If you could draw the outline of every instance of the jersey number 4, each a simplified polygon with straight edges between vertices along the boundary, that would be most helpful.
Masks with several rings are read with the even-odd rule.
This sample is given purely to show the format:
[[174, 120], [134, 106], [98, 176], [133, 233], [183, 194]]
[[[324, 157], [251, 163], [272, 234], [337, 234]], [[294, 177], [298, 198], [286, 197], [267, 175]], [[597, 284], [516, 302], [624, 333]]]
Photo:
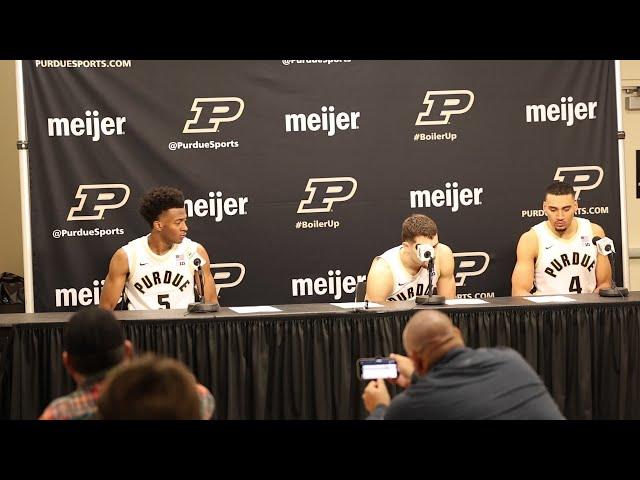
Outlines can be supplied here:
[[580, 280], [579, 276], [575, 276], [571, 278], [569, 289], [570, 292], [574, 292], [578, 294], [582, 293], [582, 289], [580, 284]]

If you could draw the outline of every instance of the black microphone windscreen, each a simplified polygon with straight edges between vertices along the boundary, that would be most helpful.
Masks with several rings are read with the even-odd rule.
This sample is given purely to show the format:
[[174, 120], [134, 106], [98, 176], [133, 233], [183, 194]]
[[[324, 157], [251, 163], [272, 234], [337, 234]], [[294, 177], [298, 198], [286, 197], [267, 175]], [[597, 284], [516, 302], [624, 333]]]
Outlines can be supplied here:
[[594, 236], [592, 240], [592, 244], [593, 242], [594, 244], [600, 240], [601, 240], [601, 237], [597, 236]]

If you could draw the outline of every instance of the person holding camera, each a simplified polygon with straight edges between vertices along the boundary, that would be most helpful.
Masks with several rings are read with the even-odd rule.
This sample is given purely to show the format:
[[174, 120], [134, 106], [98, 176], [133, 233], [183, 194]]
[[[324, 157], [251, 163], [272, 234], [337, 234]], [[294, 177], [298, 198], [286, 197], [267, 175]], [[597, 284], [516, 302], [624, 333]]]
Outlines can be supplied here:
[[429, 295], [429, 261], [433, 261], [432, 278], [431, 285], [436, 287], [438, 294], [448, 299], [455, 298], [456, 294], [453, 253], [449, 247], [439, 242], [437, 224], [430, 218], [421, 214], [414, 214], [403, 221], [402, 228], [402, 244], [389, 250], [374, 258], [367, 277], [366, 299], [378, 303], [415, 300], [416, 296]]
[[218, 304], [215, 282], [211, 273], [209, 257], [203, 246], [187, 238], [187, 215], [184, 206], [184, 196], [180, 190], [170, 187], [157, 187], [146, 193], [141, 201], [140, 212], [151, 228], [151, 233], [134, 240], [116, 251], [110, 262], [109, 269], [100, 298], [100, 307], [113, 310], [118, 303], [120, 295], [124, 292], [129, 310], [163, 309], [176, 309], [187, 308], [195, 299], [194, 284], [198, 285], [195, 279], [197, 272], [201, 270], [204, 290], [199, 292], [207, 303]]
[[422, 310], [412, 315], [403, 332], [403, 343], [407, 356], [393, 354], [389, 356], [397, 362], [398, 377], [390, 380], [406, 390], [391, 399], [383, 379], [372, 380], [368, 383], [362, 396], [366, 410], [370, 413], [368, 419], [387, 420], [424, 420], [537, 419], [546, 420], [565, 419], [539, 377], [518, 352], [508, 348], [485, 348], [473, 349], [466, 347], [458, 328], [454, 326], [448, 316], [436, 310]]

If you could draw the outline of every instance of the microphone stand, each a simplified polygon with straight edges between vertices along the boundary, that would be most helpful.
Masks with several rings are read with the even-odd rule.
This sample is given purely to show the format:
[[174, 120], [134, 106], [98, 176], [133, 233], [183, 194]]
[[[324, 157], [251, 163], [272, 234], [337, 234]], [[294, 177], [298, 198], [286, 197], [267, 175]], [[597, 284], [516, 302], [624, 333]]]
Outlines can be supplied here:
[[187, 313], [208, 313], [215, 312], [219, 310], [219, 303], [206, 303], [204, 296], [204, 282], [201, 263], [198, 261], [197, 266], [198, 268], [196, 274], [196, 278], [195, 283], [197, 287], [196, 291], [198, 294], [196, 298], [196, 302], [188, 304]]
[[203, 303], [204, 301], [204, 281], [203, 277], [202, 268], [200, 264], [198, 267], [197, 273], [197, 277], [200, 283], [199, 290], [199, 297], [198, 302]]
[[428, 274], [429, 280], [427, 289], [428, 289], [428, 297], [420, 296], [416, 296], [416, 304], [436, 305], [440, 305], [445, 304], [445, 297], [440, 295], [433, 295], [433, 285], [434, 263], [434, 258], [430, 256], [428, 263]]
[[[363, 303], [364, 303], [364, 307], [359, 307], [356, 305], [354, 305], [353, 312], [368, 311], [369, 307], [369, 300], [365, 298]], [[355, 304], [360, 303], [362, 303], [357, 301], [358, 297], [359, 294], [362, 288], [362, 284], [358, 283], [355, 293], [354, 302]], [[366, 288], [365, 290], [365, 296], [366, 298]]]
[[626, 297], [630, 294], [627, 288], [621, 288], [617, 287], [615, 279], [615, 252], [612, 252], [608, 255], [611, 257], [612, 279], [612, 288], [602, 289], [599, 290], [599, 295], [602, 297]]

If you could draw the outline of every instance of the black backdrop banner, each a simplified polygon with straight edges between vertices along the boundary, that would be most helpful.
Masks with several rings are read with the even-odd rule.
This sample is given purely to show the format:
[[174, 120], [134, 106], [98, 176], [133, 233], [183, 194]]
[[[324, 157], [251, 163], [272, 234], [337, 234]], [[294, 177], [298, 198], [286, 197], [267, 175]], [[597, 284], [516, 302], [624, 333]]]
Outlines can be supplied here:
[[[555, 179], [571, 182], [578, 193], [579, 215], [601, 225], [618, 246], [621, 234], [614, 61], [608, 61], [109, 61], [23, 61], [29, 152], [35, 311], [73, 310], [96, 302], [114, 250], [150, 230], [138, 212], [140, 197], [153, 186], [172, 185], [185, 192], [190, 238], [203, 244], [210, 255], [222, 305], [226, 306], [352, 301], [357, 281], [365, 278], [374, 255], [400, 243], [401, 221], [412, 213], [424, 213], [437, 221], [441, 240], [455, 251], [458, 296], [478, 298], [509, 295], [517, 241], [523, 232], [543, 219], [543, 190]], [[622, 269], [618, 261], [616, 278], [621, 285]]]

